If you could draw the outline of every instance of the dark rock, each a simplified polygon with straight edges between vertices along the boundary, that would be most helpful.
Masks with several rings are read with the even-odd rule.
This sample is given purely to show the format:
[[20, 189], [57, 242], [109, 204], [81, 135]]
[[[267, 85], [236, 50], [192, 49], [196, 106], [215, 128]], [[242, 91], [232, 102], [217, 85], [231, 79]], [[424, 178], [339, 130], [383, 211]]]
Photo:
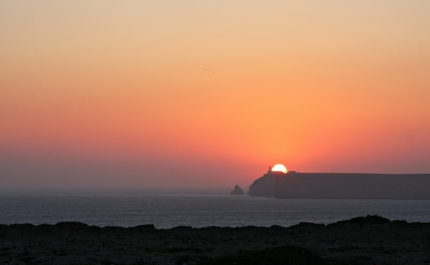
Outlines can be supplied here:
[[347, 220], [339, 221], [331, 225], [353, 224], [357, 224], [361, 225], [370, 224], [386, 224], [390, 223], [390, 220], [386, 218], [376, 215], [368, 215], [364, 217], [357, 217]]
[[295, 171], [291, 171], [287, 173], [285, 173], [278, 171], [272, 171], [271, 167], [270, 166], [268, 172], [261, 177], [256, 180], [250, 185], [248, 193], [251, 196], [258, 196], [275, 197], [276, 195], [277, 188], [278, 182], [280, 178], [287, 175], [288, 174], [295, 174]]
[[26, 265], [26, 263], [20, 260], [15, 259], [11, 261], [10, 260], [9, 265]]
[[274, 197], [275, 195], [276, 180], [278, 176], [279, 175], [272, 174], [269, 172], [256, 180], [250, 185], [248, 194], [251, 196], [261, 196]]
[[404, 220], [395, 220], [391, 221], [390, 225], [393, 226], [407, 226], [408, 224], [408, 222]]
[[59, 222], [54, 226], [64, 228], [69, 230], [70, 231], [77, 231], [82, 230], [88, 228], [88, 225], [80, 222]]
[[172, 230], [192, 230], [194, 229], [190, 226], [179, 226], [172, 228]]
[[269, 248], [257, 251], [249, 251], [236, 253], [232, 255], [228, 255], [214, 258], [203, 259], [199, 264], [200, 265], [233, 264], [240, 265], [246, 265], [250, 264], [257, 265], [263, 265], [267, 264], [276, 265], [290, 264], [307, 265], [323, 265], [327, 264], [320, 257], [306, 249], [298, 247], [285, 245], [285, 246]]
[[230, 192], [230, 195], [242, 195], [244, 194], [243, 189], [242, 189], [237, 185], [235, 185], [233, 191]]
[[254, 196], [263, 196], [280, 198], [303, 199], [430, 199], [430, 174], [384, 174], [362, 173], [303, 173], [292, 171], [287, 172], [289, 173], [275, 172], [270, 170], [261, 177], [255, 180], [249, 187], [249, 195]]
[[[430, 199], [430, 174], [390, 174], [356, 173], [304, 173], [290, 172], [278, 176], [271, 182], [276, 182], [275, 187], [275, 198], [281, 198], [308, 199]], [[259, 183], [267, 186], [269, 184], [263, 183]]]
[[290, 228], [321, 228], [326, 226], [323, 224], [318, 224], [307, 222], [300, 222], [299, 224], [291, 226]]
[[[250, 226], [233, 228], [229, 227], [216, 227], [196, 228], [181, 226], [171, 229], [156, 229], [151, 225], [146, 225], [128, 228], [120, 227], [106, 227], [97, 229], [80, 223], [69, 222], [56, 225], [29, 226], [24, 224], [19, 225], [1, 226], [3, 233], [0, 239], [0, 264], [28, 265], [121, 264], [139, 265], [144, 264], [185, 264], [189, 265], [204, 264], [258, 264], [290, 264], [283, 262], [293, 259], [291, 264], [329, 264], [333, 265], [350, 264], [362, 265], [367, 264], [416, 264], [429, 263], [430, 223], [409, 223], [402, 221], [392, 221], [380, 216], [370, 215], [338, 222], [330, 225], [316, 224], [303, 222], [288, 228], [279, 226], [263, 227]], [[285, 257], [277, 261], [277, 257]]]
[[153, 232], [157, 231], [157, 230], [153, 224], [148, 224], [144, 225], [140, 225], [130, 228], [134, 230], [135, 230], [139, 232]]

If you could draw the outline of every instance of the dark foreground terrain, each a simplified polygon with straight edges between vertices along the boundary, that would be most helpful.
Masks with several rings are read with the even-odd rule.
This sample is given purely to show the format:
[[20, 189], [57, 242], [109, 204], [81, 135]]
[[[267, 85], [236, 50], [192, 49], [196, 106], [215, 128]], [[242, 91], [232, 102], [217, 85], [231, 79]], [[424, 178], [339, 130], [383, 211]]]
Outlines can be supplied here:
[[227, 264], [293, 264], [297, 265], [314, 264], [430, 264], [430, 223], [408, 223], [404, 221], [393, 221], [377, 216], [366, 216], [327, 225], [303, 223], [288, 228], [273, 226], [269, 228], [255, 227], [227, 228], [212, 227], [197, 229], [182, 227], [164, 230], [157, 230], [151, 224], [129, 228], [113, 227], [99, 227], [73, 222], [66, 222], [53, 225], [40, 225], [36, 226], [29, 224], [0, 225], [0, 264], [52, 265], [57, 264]]

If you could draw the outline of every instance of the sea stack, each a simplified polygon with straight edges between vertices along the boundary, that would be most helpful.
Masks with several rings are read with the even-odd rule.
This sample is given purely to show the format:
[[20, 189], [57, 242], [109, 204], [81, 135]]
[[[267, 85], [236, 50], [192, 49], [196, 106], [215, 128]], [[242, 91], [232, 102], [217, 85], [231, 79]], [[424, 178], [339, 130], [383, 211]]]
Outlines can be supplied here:
[[230, 192], [230, 195], [243, 195], [244, 191], [243, 193], [243, 189], [242, 189], [237, 185], [235, 185], [233, 191]]

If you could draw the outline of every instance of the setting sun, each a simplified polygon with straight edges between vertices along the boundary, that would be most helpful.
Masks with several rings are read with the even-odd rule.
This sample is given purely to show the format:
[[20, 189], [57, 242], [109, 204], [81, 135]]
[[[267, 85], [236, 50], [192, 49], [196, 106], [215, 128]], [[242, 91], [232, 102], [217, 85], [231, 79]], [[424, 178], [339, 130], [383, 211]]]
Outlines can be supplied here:
[[287, 173], [287, 169], [284, 165], [280, 164], [277, 164], [273, 166], [271, 170], [273, 172], [280, 172]]
[[430, 1], [306, 1], [234, 1], [222, 0], [194, 1], [130, 1], [124, 4], [120, 1], [0, 1], [0, 169], [0, 190], [90, 189], [207, 190], [230, 189], [234, 184], [244, 188], [271, 165], [275, 175], [288, 171], [272, 162], [284, 162], [299, 172], [342, 172], [409, 173], [430, 172], [430, 109], [428, 105], [430, 88]]

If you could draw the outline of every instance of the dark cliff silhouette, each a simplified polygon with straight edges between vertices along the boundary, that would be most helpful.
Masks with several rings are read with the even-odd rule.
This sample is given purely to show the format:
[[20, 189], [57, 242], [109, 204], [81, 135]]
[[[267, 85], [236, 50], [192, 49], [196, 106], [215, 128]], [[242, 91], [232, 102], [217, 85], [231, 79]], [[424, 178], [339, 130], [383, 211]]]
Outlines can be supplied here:
[[279, 176], [285, 174], [271, 171], [271, 168], [269, 168], [269, 171], [261, 177], [256, 180], [250, 185], [249, 189], [248, 194], [252, 196], [265, 196], [270, 197], [275, 196], [275, 189], [276, 181]]
[[233, 190], [233, 191], [230, 192], [230, 195], [242, 195], [244, 194], [243, 189], [242, 189], [237, 185], [236, 184]]
[[268, 172], [254, 182], [249, 188], [249, 195], [254, 196], [273, 196], [277, 198], [340, 199], [430, 199], [430, 174], [377, 174], [355, 173], [300, 173], [292, 171], [287, 173], [278, 173]]

